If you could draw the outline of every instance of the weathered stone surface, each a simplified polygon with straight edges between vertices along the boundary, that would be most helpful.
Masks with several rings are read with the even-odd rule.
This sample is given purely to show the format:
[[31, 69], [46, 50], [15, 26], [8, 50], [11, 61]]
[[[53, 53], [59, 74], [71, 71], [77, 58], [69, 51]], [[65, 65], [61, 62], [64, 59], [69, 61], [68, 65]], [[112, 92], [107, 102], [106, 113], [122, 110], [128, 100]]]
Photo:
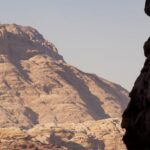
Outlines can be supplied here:
[[2, 141], [0, 141], [0, 149], [3, 150], [68, 150], [67, 148], [58, 146], [51, 144], [43, 144], [39, 142], [36, 142], [25, 139], [21, 139], [17, 140], [12, 140], [6, 141], [8, 140]]
[[57, 50], [54, 45], [45, 40], [41, 34], [31, 27], [26, 27], [13, 24], [11, 25], [5, 24], [0, 26], [0, 127], [9, 127], [32, 128], [34, 125], [42, 123], [43, 124], [52, 122], [57, 123], [72, 122], [77, 123], [92, 120], [97, 120], [112, 117], [121, 117], [121, 115], [128, 102], [128, 92], [120, 86], [103, 79], [92, 74], [85, 73], [66, 63], [61, 55], [59, 55]]
[[[150, 150], [150, 38], [145, 42], [144, 47], [144, 53], [146, 57], [145, 64], [144, 62], [144, 67], [142, 68], [141, 73], [137, 79], [131, 92], [130, 93], [131, 100], [127, 108], [124, 112], [123, 114], [122, 127], [126, 129], [126, 132], [123, 139], [125, 143], [127, 146], [128, 150]], [[145, 9], [146, 14], [149, 15], [150, 15], [150, 0], [146, 0]]]
[[118, 119], [114, 119], [110, 118], [112, 119], [106, 119], [98, 121], [90, 121], [82, 123], [70, 123], [58, 124], [57, 126], [53, 124], [50, 124], [38, 125], [28, 131], [27, 133], [35, 140], [46, 143], [53, 143], [57, 145], [65, 146], [71, 150], [76, 150], [81, 149], [88, 150], [114, 150], [112, 149], [119, 150], [124, 150], [126, 149], [122, 141], [122, 136], [124, 132], [123, 131], [120, 126], [120, 120]]
[[[8, 148], [6, 150], [10, 150], [12, 149], [8, 149], [9, 147], [14, 146], [21, 147], [25, 147], [29, 148], [32, 145], [34, 145], [34, 148], [37, 147], [42, 150], [46, 149], [47, 147], [47, 150], [54, 145], [53, 148], [55, 148], [59, 147], [63, 149], [76, 150], [126, 150], [126, 149], [122, 141], [122, 136], [124, 132], [123, 131], [120, 126], [120, 121], [119, 119], [111, 118], [112, 119], [107, 119], [96, 121], [89, 121], [82, 123], [68, 123], [58, 124], [50, 123], [41, 125], [37, 125], [31, 129], [27, 130], [21, 130], [18, 128], [12, 128], [15, 129], [9, 128], [0, 129], [0, 140], [1, 138], [0, 146], [7, 146]], [[10, 146], [7, 144], [5, 143], [10, 143]], [[4, 136], [4, 130], [6, 134]]]

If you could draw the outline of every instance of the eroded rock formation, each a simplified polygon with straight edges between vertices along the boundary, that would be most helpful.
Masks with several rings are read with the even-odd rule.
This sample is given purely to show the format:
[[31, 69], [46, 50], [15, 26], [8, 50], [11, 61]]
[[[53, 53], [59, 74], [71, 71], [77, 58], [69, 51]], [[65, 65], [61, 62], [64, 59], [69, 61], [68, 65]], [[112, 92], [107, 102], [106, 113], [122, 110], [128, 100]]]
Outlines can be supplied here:
[[110, 119], [95, 121], [90, 121], [82, 123], [67, 123], [61, 124], [55, 125], [57, 124], [52, 123], [37, 125], [34, 127], [28, 130], [22, 130], [18, 128], [0, 128], [0, 149], [5, 150], [17, 150], [28, 149], [35, 150], [37, 146], [38, 150], [72, 150], [126, 150], [125, 146], [124, 146], [121, 138], [123, 134], [123, 132], [120, 126], [120, 120], [118, 119], [114, 119]]
[[[131, 100], [127, 108], [124, 112], [123, 114], [122, 127], [126, 129], [126, 132], [123, 139], [125, 143], [127, 146], [128, 150], [150, 150], [150, 38], [145, 42], [144, 47], [144, 52], [146, 59], [144, 65], [143, 69], [142, 67], [141, 73], [137, 79], [133, 88], [131, 92], [130, 93]], [[150, 0], [146, 0], [145, 7], [145, 13], [150, 16]]]

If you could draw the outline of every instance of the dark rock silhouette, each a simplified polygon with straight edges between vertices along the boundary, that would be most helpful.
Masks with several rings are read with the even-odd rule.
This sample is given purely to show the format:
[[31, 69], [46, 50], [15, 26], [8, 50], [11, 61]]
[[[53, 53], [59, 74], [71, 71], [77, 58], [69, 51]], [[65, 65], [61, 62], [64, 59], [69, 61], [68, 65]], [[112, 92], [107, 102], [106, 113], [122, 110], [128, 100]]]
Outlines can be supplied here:
[[[126, 129], [126, 132], [123, 138], [123, 140], [126, 145], [128, 150], [150, 150], [150, 38], [145, 42], [144, 47], [144, 52], [146, 59], [144, 65], [144, 66], [141, 71], [141, 73], [137, 79], [132, 90], [129, 95], [131, 99], [126, 109], [123, 114], [122, 127]], [[150, 16], [150, 0], [146, 0], [145, 7], [145, 13]]]
[[145, 13], [150, 16], [150, 0], [146, 0], [145, 7]]

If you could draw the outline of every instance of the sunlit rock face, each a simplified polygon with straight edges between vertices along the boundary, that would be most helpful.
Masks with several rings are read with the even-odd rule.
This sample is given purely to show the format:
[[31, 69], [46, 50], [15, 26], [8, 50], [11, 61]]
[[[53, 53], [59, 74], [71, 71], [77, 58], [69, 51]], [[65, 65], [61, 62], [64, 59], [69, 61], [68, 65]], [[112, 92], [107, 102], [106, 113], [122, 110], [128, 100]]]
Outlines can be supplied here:
[[120, 126], [120, 120], [115, 118], [111, 118], [109, 119], [105, 119], [97, 121], [89, 121], [82, 123], [68, 123], [58, 124], [50, 123], [37, 125], [32, 128], [28, 130], [22, 130], [18, 128], [15, 127], [11, 128], [0, 128], [0, 138], [1, 140], [0, 145], [0, 149], [13, 150], [17, 150], [28, 149], [35, 150], [36, 148], [40, 150], [95, 150], [126, 150], [125, 146], [123, 143], [121, 138], [123, 134], [123, 132]]
[[86, 73], [66, 63], [63, 58], [58, 52], [56, 47], [51, 43], [45, 40], [41, 34], [35, 29], [14, 24], [4, 24], [0, 26], [0, 127], [11, 127], [30, 128], [37, 124], [54, 122], [55, 123], [60, 123], [69, 122], [78, 123], [90, 120], [96, 120], [114, 117], [121, 117], [121, 115], [128, 102], [128, 91], [118, 85], [101, 78], [95, 75]]
[[[123, 114], [122, 127], [126, 129], [126, 134], [125, 134], [123, 139], [125, 143], [127, 146], [128, 150], [150, 150], [150, 38], [145, 42], [144, 47], [144, 52], [146, 59], [143, 67], [139, 76], [136, 81], [132, 90], [130, 94], [131, 100], [127, 108], [124, 112]], [[145, 9], [146, 14], [150, 16], [150, 0], [146, 0]]]

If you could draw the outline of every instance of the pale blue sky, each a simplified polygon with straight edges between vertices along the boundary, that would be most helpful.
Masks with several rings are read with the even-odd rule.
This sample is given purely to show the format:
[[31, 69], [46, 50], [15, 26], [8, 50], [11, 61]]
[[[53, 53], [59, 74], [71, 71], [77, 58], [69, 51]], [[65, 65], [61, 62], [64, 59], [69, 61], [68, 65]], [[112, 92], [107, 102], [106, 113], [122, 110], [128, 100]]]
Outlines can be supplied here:
[[13, 23], [32, 26], [38, 29], [40, 33], [42, 33], [46, 39], [54, 43], [58, 49], [60, 54], [62, 54], [67, 62], [86, 72], [94, 73], [111, 81], [115, 82], [130, 90], [133, 85], [135, 80], [139, 74], [145, 59], [143, 55], [143, 44], [150, 34], [150, 19], [144, 14], [143, 9], [145, 1], [141, 0], [23, 0], [0, 0], [0, 23]]

